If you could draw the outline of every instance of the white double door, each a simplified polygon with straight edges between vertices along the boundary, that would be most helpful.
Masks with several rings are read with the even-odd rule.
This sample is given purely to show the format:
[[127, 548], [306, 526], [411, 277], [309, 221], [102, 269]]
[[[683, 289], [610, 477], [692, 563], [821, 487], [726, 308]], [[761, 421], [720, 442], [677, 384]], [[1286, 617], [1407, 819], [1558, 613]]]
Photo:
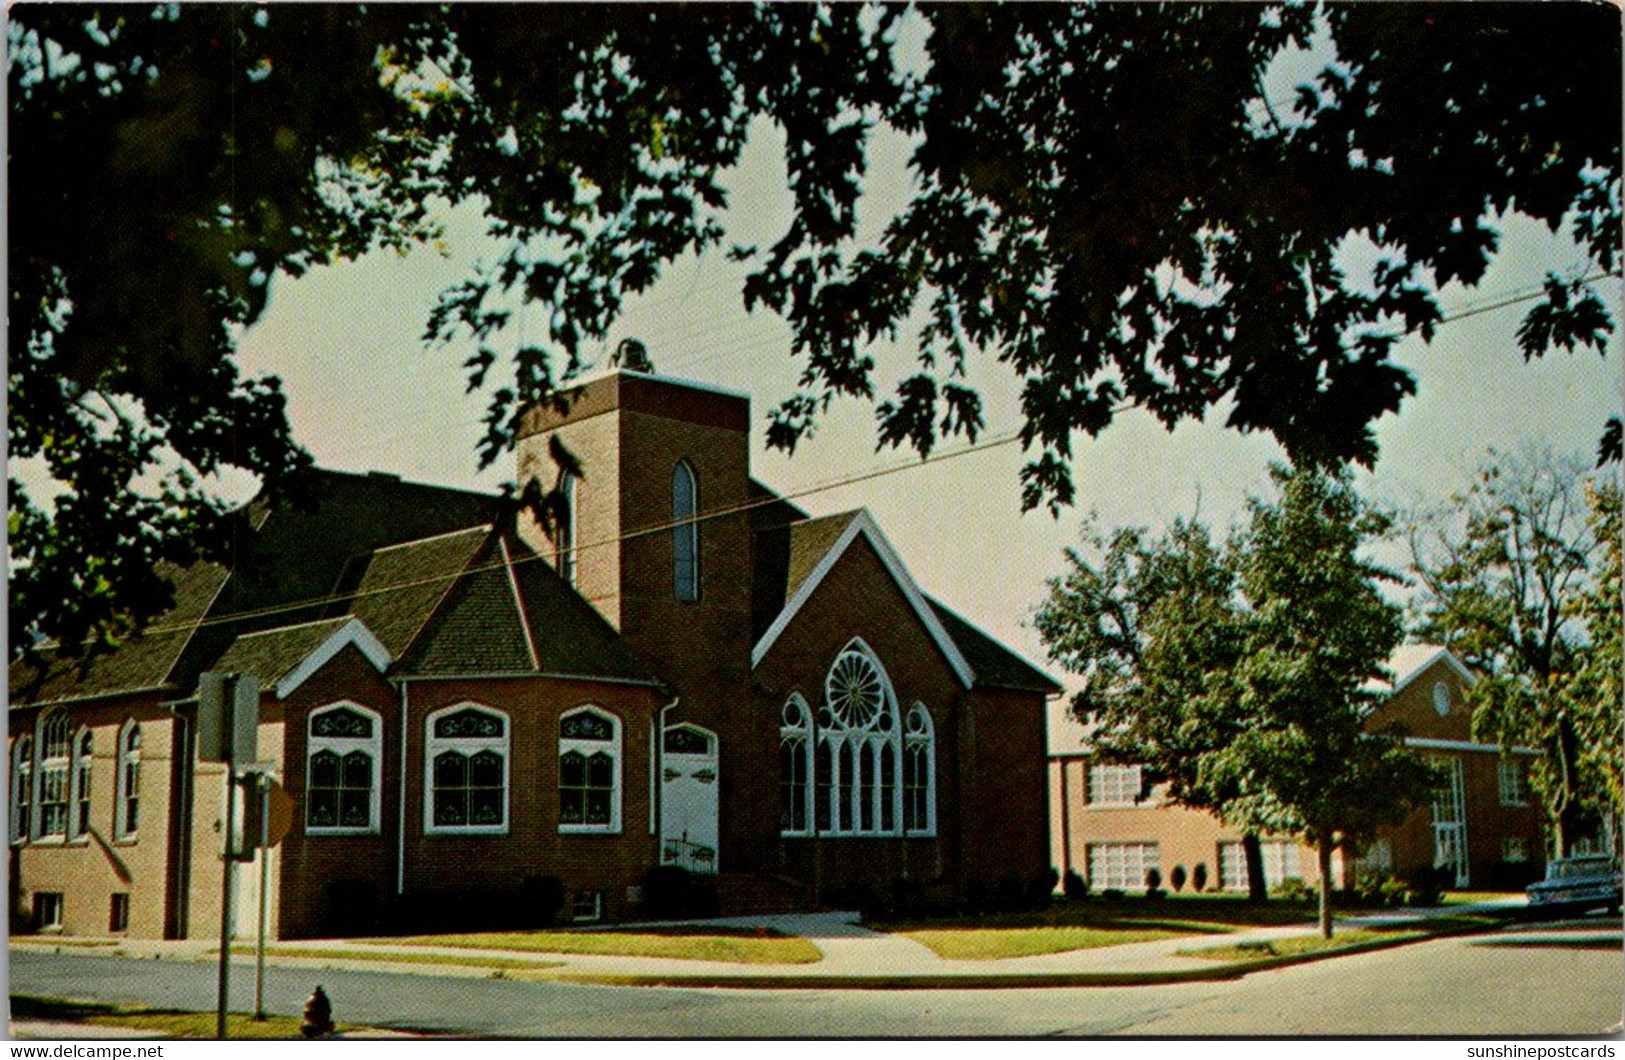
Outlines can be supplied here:
[[1444, 782], [1433, 791], [1432, 812], [1435, 858], [1434, 867], [1449, 869], [1455, 873], [1455, 887], [1465, 887], [1469, 882], [1469, 869], [1463, 761], [1457, 757], [1435, 759], [1435, 763], [1443, 768], [1446, 774]]

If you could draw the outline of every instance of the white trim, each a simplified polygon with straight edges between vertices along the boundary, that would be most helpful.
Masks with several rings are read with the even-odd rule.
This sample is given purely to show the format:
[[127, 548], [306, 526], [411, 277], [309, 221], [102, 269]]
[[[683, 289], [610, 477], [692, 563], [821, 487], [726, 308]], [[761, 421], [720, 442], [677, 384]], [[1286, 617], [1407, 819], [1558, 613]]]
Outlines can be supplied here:
[[798, 588], [796, 592], [752, 650], [752, 668], [758, 666], [777, 640], [860, 534], [866, 538], [965, 688], [971, 688], [974, 682], [974, 672], [945, 630], [867, 508], [859, 510], [845, 530]]
[[[513, 720], [506, 711], [474, 701], [466, 700], [435, 710], [427, 715], [424, 722], [425, 742], [424, 746], [423, 829], [425, 835], [507, 835], [510, 827], [511, 793], [511, 771]], [[466, 825], [439, 825], [434, 822], [434, 767], [436, 754], [443, 750], [458, 751], [471, 760], [476, 753], [488, 750], [498, 752], [502, 765], [502, 821], [498, 824]], [[504, 730], [501, 737], [439, 737], [434, 734], [435, 724], [440, 717], [468, 710], [501, 718]]]
[[1443, 658], [1468, 686], [1476, 683], [1477, 677], [1448, 648], [1440, 647], [1403, 677], [1396, 675], [1396, 680], [1388, 692], [1390, 697], [1397, 695]]
[[524, 636], [528, 652], [534, 669], [540, 671], [540, 662], [533, 635], [513, 566], [511, 555], [507, 547], [505, 539], [498, 537], [498, 543], [502, 554], [504, 567], [512, 593], [516, 610]]
[[[1501, 754], [1503, 750], [1499, 745], [1464, 741], [1418, 737], [1405, 737], [1402, 742], [1406, 746], [1432, 750], [1464, 751]], [[1506, 750], [1509, 753], [1530, 756], [1540, 756], [1542, 752], [1534, 748], [1516, 746]]]
[[285, 699], [335, 657], [345, 646], [354, 645], [379, 673], [385, 672], [393, 660], [389, 652], [358, 618], [351, 617], [274, 686], [274, 694], [279, 699]]
[[[555, 795], [559, 802], [557, 831], [561, 834], [620, 834], [622, 830], [622, 807], [625, 771], [623, 725], [619, 716], [606, 708], [593, 703], [587, 703], [563, 712], [559, 715], [555, 755], [559, 764]], [[609, 753], [613, 774], [610, 796], [610, 820], [605, 822], [564, 822], [562, 803], [563, 784], [562, 759], [571, 751], [583, 757], [583, 770], [594, 753]], [[563, 737], [563, 724], [570, 718], [588, 713], [611, 723], [612, 735], [608, 741]], [[587, 807], [583, 801], [583, 815]]]
[[[352, 700], [340, 699], [309, 711], [305, 720], [305, 778], [303, 831], [306, 836], [355, 835], [381, 835], [381, 795], [384, 773], [384, 720], [381, 713]], [[369, 823], [365, 826], [345, 825], [315, 825], [310, 822], [310, 811], [313, 758], [322, 750], [339, 756], [341, 771], [343, 758], [349, 752], [364, 751], [371, 760], [372, 777], [368, 794]], [[376, 728], [372, 737], [344, 737], [316, 736], [311, 731], [318, 716], [339, 710], [348, 710], [368, 718]]]

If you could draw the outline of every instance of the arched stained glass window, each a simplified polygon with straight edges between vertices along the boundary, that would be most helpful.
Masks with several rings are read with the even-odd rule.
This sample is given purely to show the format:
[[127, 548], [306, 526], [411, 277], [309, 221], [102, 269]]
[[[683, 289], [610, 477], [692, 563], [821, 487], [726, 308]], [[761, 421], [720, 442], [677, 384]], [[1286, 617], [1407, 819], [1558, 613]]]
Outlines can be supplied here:
[[379, 830], [380, 768], [382, 757], [382, 727], [380, 715], [358, 705], [346, 703], [320, 709], [310, 714], [306, 785], [306, 823], [308, 833], [372, 833]]
[[69, 837], [75, 839], [83, 838], [88, 834], [90, 823], [91, 791], [93, 770], [93, 733], [87, 728], [80, 731], [74, 747], [72, 805], [70, 818]]
[[120, 729], [116, 780], [117, 792], [114, 831], [115, 838], [126, 841], [136, 838], [139, 821], [142, 732], [140, 724], [129, 718]]
[[10, 819], [11, 839], [13, 843], [27, 842], [32, 825], [34, 763], [33, 758], [34, 739], [27, 734], [17, 738], [12, 746]]
[[70, 791], [71, 746], [68, 714], [58, 709], [41, 719], [39, 754], [38, 838], [66, 837], [68, 830]]
[[621, 825], [621, 726], [617, 717], [592, 707], [584, 707], [563, 715], [560, 720], [559, 755], [559, 826], [561, 832], [619, 832]]
[[681, 460], [674, 467], [672, 478], [672, 525], [674, 594], [679, 601], [698, 601], [700, 593], [698, 501], [697, 477], [691, 465], [685, 460]]
[[906, 720], [903, 751], [903, 783], [904, 831], [909, 834], [935, 835], [935, 759], [934, 728], [929, 713], [921, 703], [915, 703], [910, 709]]
[[781, 835], [806, 835], [809, 831], [809, 776], [811, 764], [810, 745], [810, 713], [800, 695], [795, 693], [786, 703], [781, 713], [780, 752]]
[[426, 831], [430, 833], [507, 833], [510, 730], [506, 714], [477, 704], [462, 704], [437, 711], [429, 716], [426, 753], [427, 785]]
[[837, 657], [826, 674], [823, 705], [817, 713], [816, 732], [808, 732], [817, 749], [813, 757], [814, 822], [817, 833], [841, 835], [898, 835], [902, 830], [902, 789], [898, 782], [902, 737], [895, 697], [889, 678], [870, 649], [856, 638]]

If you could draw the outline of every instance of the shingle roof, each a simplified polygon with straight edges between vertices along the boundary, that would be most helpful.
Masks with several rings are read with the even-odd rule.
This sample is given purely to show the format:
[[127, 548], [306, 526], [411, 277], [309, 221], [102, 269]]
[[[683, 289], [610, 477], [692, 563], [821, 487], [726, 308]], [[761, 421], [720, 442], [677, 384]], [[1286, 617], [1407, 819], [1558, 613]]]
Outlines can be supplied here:
[[251, 675], [257, 678], [262, 689], [270, 689], [294, 670], [351, 620], [348, 616], [323, 620], [249, 634], [239, 637], [211, 668], [220, 672]]
[[1004, 646], [934, 599], [927, 597], [928, 602], [946, 630], [973, 669], [977, 686], [1057, 693], [1061, 691], [1061, 685], [1017, 654]]
[[9, 671], [9, 696], [12, 707], [71, 699], [83, 699], [164, 687], [172, 683], [172, 673], [192, 638], [198, 621], [206, 614], [229, 575], [225, 567], [202, 562], [184, 570], [165, 564], [161, 571], [174, 585], [175, 602], [171, 608], [152, 622], [148, 632], [130, 638], [111, 653], [76, 660], [49, 656], [40, 664], [14, 660]]
[[364, 569], [345, 611], [358, 617], [396, 659], [404, 656], [439, 604], [452, 589], [461, 572], [471, 564], [490, 535], [490, 526], [477, 526], [421, 540], [388, 546], [360, 558], [357, 565]]

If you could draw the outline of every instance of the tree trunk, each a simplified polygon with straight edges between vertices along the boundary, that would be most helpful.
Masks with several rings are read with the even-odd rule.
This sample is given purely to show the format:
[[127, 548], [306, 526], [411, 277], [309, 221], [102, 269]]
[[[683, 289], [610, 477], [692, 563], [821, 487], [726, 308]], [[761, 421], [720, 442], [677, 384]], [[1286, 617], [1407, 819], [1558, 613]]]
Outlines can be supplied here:
[[1319, 871], [1319, 930], [1322, 938], [1329, 939], [1333, 937], [1333, 926], [1331, 904], [1331, 872], [1333, 845], [1331, 833], [1322, 831], [1316, 837], [1317, 856]]
[[1247, 879], [1249, 902], [1262, 903], [1267, 900], [1267, 891], [1260, 840], [1256, 834], [1250, 832], [1243, 835], [1242, 841]]

